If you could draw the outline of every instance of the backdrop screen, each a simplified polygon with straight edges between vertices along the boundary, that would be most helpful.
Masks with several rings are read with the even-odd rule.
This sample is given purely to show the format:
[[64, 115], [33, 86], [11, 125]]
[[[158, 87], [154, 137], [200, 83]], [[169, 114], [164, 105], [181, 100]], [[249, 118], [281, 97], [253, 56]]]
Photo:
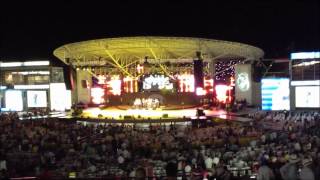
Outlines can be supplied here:
[[27, 95], [28, 107], [47, 107], [47, 95], [46, 91], [27, 91]]
[[320, 106], [320, 86], [299, 86], [295, 87], [295, 103], [296, 107], [307, 108], [319, 108]]
[[275, 78], [273, 79], [262, 79], [261, 82], [262, 106], [262, 110], [290, 110], [289, 85], [289, 79], [285, 78]]
[[146, 76], [143, 81], [143, 89], [145, 90], [156, 91], [164, 89], [171, 90], [169, 89], [173, 89], [173, 85], [170, 81], [169, 77], [162, 75], [155, 74], [147, 76]]

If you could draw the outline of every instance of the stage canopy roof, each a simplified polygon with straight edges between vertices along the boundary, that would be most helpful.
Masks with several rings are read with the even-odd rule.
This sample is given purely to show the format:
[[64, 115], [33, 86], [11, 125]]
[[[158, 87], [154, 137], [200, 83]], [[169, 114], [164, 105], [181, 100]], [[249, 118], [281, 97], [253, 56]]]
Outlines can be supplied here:
[[188, 63], [197, 58], [196, 52], [201, 52], [203, 59], [208, 62], [214, 59], [225, 59], [240, 58], [248, 60], [257, 60], [263, 57], [264, 53], [262, 49], [246, 44], [219, 40], [198, 38], [180, 37], [164, 37], [143, 36], [139, 37], [129, 37], [113, 38], [99, 39], [66, 44], [54, 50], [54, 55], [67, 64], [76, 67], [90, 66], [94, 67], [101, 66], [109, 66], [121, 69], [125, 73], [130, 66], [139, 63], [143, 63], [147, 59], [148, 63], [164, 64], [168, 62], [173, 63]]

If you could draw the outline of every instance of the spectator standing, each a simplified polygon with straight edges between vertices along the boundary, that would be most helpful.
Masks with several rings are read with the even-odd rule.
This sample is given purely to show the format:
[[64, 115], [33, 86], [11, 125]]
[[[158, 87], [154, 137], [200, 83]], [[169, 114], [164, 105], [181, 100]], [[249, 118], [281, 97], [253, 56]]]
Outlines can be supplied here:
[[311, 158], [305, 158], [304, 160], [303, 158], [302, 165], [303, 166], [300, 173], [300, 180], [315, 180], [315, 176], [311, 168], [312, 161]]
[[283, 180], [298, 180], [298, 165], [297, 165], [300, 160], [297, 156], [296, 154], [292, 154], [289, 158], [289, 162], [288, 162], [280, 168], [281, 178], [282, 176]]
[[269, 168], [267, 161], [268, 160], [263, 160], [260, 167], [258, 171], [257, 180], [275, 180], [275, 177], [273, 172], [271, 168]]

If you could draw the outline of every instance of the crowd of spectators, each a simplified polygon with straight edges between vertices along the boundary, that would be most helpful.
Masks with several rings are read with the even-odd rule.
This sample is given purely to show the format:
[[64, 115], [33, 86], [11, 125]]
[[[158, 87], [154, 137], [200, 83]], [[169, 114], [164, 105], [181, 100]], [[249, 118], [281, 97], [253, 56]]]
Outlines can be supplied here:
[[[232, 123], [226, 123], [218, 124], [212, 127], [201, 128], [173, 125], [168, 126], [160, 125], [153, 125], [146, 129], [140, 129], [133, 125], [88, 124], [56, 119], [21, 120], [13, 113], [0, 115], [0, 164], [1, 178], [8, 177], [34, 176], [46, 179], [75, 176], [79, 178], [93, 178], [100, 177], [112, 179], [130, 178], [135, 179], [146, 179], [143, 177], [152, 177], [151, 179], [206, 179], [229, 179], [249, 176], [256, 174], [258, 179], [278, 179], [291, 180], [308, 178], [309, 179], [320, 179], [320, 155], [319, 151], [320, 143], [320, 138], [315, 136], [319, 123], [320, 114], [312, 113], [290, 113], [286, 112], [272, 113], [259, 112], [249, 115], [255, 119], [255, 124], [248, 125]], [[266, 129], [261, 124], [269, 121], [284, 121], [283, 130], [279, 131]], [[301, 119], [302, 125], [297, 125]]]

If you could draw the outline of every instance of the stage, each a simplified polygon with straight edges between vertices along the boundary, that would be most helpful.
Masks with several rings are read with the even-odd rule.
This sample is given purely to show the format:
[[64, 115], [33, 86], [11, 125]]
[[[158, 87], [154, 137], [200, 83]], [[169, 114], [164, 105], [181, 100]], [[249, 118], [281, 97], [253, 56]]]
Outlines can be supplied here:
[[[160, 109], [161, 108], [153, 109], [135, 109], [125, 106], [112, 106], [114, 107], [102, 108], [90, 108], [84, 109], [80, 117], [84, 118], [97, 119], [105, 119], [120, 120], [118, 121], [125, 120], [159, 120], [188, 119], [194, 119], [197, 115], [197, 107], [184, 108]], [[205, 116], [209, 118], [218, 118], [228, 120], [243, 122], [249, 122], [253, 119], [239, 116], [248, 113], [253, 110], [248, 110], [236, 113], [228, 112], [224, 110], [211, 108], [213, 109], [203, 110]]]

